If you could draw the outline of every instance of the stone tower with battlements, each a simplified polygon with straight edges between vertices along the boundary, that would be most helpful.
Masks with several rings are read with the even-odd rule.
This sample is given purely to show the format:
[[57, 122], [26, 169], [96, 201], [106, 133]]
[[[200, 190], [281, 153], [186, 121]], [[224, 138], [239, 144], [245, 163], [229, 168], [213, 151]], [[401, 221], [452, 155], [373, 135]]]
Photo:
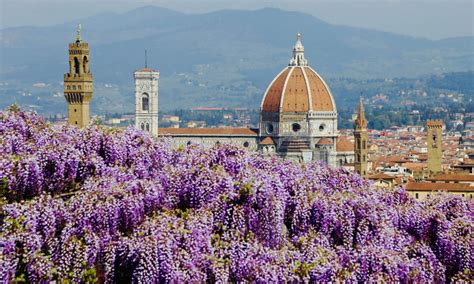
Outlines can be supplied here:
[[79, 25], [75, 42], [69, 44], [69, 72], [64, 75], [64, 94], [68, 104], [68, 124], [77, 126], [82, 128], [88, 125], [90, 121], [90, 104], [93, 94], [93, 77], [90, 71], [89, 66], [90, 59], [89, 54], [89, 44], [81, 40], [81, 26]]
[[368, 134], [367, 136], [368, 123], [366, 119], [362, 101], [362, 98], [360, 98], [359, 102], [357, 118], [356, 118], [354, 126], [354, 137], [355, 141], [354, 146], [355, 159], [354, 168], [357, 173], [363, 177], [367, 177], [367, 170], [368, 148]]
[[428, 120], [426, 124], [427, 132], [427, 140], [428, 162], [428, 169], [432, 175], [441, 172], [442, 170], [441, 162], [442, 158], [442, 132], [443, 122], [440, 120]]

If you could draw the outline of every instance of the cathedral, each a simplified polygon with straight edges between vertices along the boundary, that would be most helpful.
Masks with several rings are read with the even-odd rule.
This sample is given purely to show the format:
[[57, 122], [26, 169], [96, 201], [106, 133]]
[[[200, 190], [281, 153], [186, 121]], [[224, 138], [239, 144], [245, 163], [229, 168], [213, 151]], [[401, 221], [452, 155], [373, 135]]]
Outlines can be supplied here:
[[[239, 128], [160, 128], [159, 135], [171, 137], [176, 146], [192, 144], [194, 143], [209, 146], [219, 143], [235, 144], [253, 150], [257, 150], [266, 155], [278, 155], [284, 158], [304, 162], [315, 160], [321, 160], [332, 166], [339, 166], [354, 162], [354, 149], [351, 142], [338, 139], [337, 122], [337, 108], [332, 94], [328, 86], [322, 78], [314, 69], [310, 67], [304, 53], [304, 47], [301, 41], [301, 34], [298, 33], [293, 51], [293, 55], [288, 64], [280, 73], [276, 75], [265, 91], [260, 107], [259, 129]], [[137, 102], [142, 94], [137, 92]], [[137, 111], [137, 118], [142, 114]]]
[[[171, 137], [175, 146], [198, 144], [209, 147], [218, 144], [234, 144], [255, 151], [259, 151], [266, 155], [277, 155], [283, 158], [303, 162], [321, 160], [331, 166], [355, 165], [359, 174], [366, 175], [366, 159], [367, 123], [363, 112], [362, 101], [360, 102], [358, 118], [355, 128], [356, 144], [338, 136], [337, 122], [338, 116], [336, 105], [329, 87], [320, 75], [309, 65], [304, 53], [304, 47], [301, 41], [301, 34], [298, 33], [289, 64], [276, 75], [267, 88], [263, 96], [260, 107], [259, 128], [158, 128], [158, 89], [159, 72], [148, 67], [145, 60], [145, 67], [134, 72], [135, 86], [135, 126], [143, 131], [149, 132], [152, 136]], [[75, 42], [69, 44], [69, 73], [64, 74], [64, 92], [68, 105], [68, 123], [82, 128], [89, 124], [89, 106], [93, 92], [93, 78], [89, 68], [89, 45], [81, 39], [79, 26]]]

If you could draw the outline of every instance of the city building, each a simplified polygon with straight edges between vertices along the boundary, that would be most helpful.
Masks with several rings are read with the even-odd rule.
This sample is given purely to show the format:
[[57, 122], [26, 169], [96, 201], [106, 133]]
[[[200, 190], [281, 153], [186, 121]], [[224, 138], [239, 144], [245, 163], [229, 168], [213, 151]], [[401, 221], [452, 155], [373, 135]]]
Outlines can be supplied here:
[[[301, 41], [301, 34], [298, 33], [292, 56], [288, 65], [275, 77], [266, 90], [261, 103], [259, 129], [239, 128], [163, 128], [159, 130], [161, 136], [172, 136], [174, 145], [184, 145], [194, 143], [210, 146], [219, 143], [229, 143], [260, 151], [267, 155], [278, 155], [284, 158], [301, 161], [321, 160], [332, 166], [337, 166], [337, 110], [333, 96], [328, 86], [317, 72], [309, 66], [304, 54], [304, 48]], [[347, 156], [347, 147], [341, 147]]]
[[426, 124], [427, 130], [428, 165], [428, 169], [432, 174], [436, 174], [442, 171], [441, 161], [442, 159], [442, 132], [443, 122], [439, 120], [428, 120]]
[[90, 104], [93, 94], [93, 77], [90, 71], [89, 66], [90, 59], [89, 54], [89, 44], [81, 40], [81, 27], [79, 24], [75, 43], [69, 43], [68, 54], [69, 52], [69, 72], [64, 75], [64, 95], [68, 104], [68, 124], [83, 128], [88, 125], [90, 121]]
[[158, 88], [159, 72], [147, 67], [146, 57], [145, 60], [145, 67], [134, 72], [135, 86], [135, 126], [140, 129], [149, 133], [154, 136], [158, 136]]

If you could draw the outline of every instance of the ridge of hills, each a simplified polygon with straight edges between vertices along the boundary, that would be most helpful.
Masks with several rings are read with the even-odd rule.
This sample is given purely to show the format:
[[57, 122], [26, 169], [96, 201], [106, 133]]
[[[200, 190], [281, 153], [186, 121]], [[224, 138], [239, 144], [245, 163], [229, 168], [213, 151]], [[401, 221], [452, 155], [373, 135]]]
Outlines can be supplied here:
[[[62, 76], [67, 70], [67, 43], [74, 41], [77, 23], [83, 24], [82, 38], [91, 45], [91, 69], [94, 75], [95, 87], [96, 112], [124, 111], [119, 107], [133, 102], [133, 71], [143, 66], [145, 49], [148, 49], [148, 65], [160, 71], [160, 108], [173, 109], [199, 105], [204, 106], [258, 107], [264, 91], [275, 75], [288, 64], [297, 31], [301, 33], [308, 63], [326, 79], [339, 78], [371, 79], [375, 78], [414, 77], [458, 71], [474, 70], [474, 37], [451, 38], [435, 41], [373, 30], [329, 24], [311, 15], [269, 8], [251, 11], [243, 10], [223, 10], [202, 14], [187, 14], [155, 6], [146, 6], [122, 14], [104, 13], [58, 25], [43, 27], [19, 27], [0, 30], [1, 65], [0, 81], [10, 83], [8, 88], [1, 87], [0, 92], [9, 96], [26, 91], [32, 84], [40, 82], [50, 86], [49, 94], [55, 93], [58, 104], [66, 104], [58, 93], [62, 92]], [[43, 107], [41, 100], [37, 106]]]

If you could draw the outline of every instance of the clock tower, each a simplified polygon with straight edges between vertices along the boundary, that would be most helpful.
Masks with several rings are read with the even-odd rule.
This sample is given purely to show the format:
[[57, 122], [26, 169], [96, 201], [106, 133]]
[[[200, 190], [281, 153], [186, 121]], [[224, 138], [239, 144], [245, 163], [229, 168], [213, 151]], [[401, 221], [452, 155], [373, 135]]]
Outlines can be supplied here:
[[89, 67], [89, 45], [81, 39], [81, 27], [79, 24], [75, 42], [69, 44], [69, 72], [64, 75], [64, 95], [68, 104], [68, 124], [82, 128], [87, 126], [90, 121], [90, 104], [93, 94], [93, 77]]
[[135, 86], [135, 99], [136, 97], [135, 106], [135, 125], [137, 128], [147, 132], [156, 137], [158, 133], [158, 86], [159, 72], [149, 68], [145, 64], [145, 68], [140, 69], [134, 72]]

